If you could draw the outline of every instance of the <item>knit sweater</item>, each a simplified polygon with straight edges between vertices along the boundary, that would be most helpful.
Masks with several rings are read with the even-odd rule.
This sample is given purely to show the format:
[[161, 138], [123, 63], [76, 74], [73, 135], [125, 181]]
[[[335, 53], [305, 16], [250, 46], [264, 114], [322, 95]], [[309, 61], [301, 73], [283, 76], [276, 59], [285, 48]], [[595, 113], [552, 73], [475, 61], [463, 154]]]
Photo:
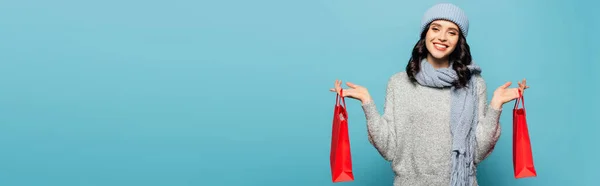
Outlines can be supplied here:
[[[366, 117], [369, 140], [385, 160], [390, 161], [395, 175], [394, 186], [450, 185], [451, 165], [451, 154], [452, 138], [450, 130], [450, 113], [451, 95], [450, 88], [434, 88], [422, 86], [417, 83], [412, 83], [405, 72], [400, 72], [395, 74], [388, 80], [383, 115], [379, 113], [373, 100], [362, 105]], [[501, 128], [499, 122], [501, 111], [488, 106], [487, 101], [485, 80], [479, 75], [473, 75], [474, 80], [477, 85], [477, 92], [479, 97], [478, 110], [479, 122], [476, 129], [477, 148], [475, 158], [475, 164], [479, 163], [491, 153], [500, 135]], [[478, 185], [476, 179], [474, 185]]]

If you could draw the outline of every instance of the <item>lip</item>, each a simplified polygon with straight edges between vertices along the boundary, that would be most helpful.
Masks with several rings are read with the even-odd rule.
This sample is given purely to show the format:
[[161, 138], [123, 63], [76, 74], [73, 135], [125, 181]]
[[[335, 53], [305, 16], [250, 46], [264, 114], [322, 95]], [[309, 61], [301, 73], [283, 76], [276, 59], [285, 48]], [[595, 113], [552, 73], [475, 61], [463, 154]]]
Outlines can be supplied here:
[[[435, 49], [441, 51], [446, 51], [449, 46], [446, 44], [441, 43], [437, 42], [432, 42], [434, 46]], [[441, 45], [445, 46], [445, 48], [441, 48], [436, 45]]]

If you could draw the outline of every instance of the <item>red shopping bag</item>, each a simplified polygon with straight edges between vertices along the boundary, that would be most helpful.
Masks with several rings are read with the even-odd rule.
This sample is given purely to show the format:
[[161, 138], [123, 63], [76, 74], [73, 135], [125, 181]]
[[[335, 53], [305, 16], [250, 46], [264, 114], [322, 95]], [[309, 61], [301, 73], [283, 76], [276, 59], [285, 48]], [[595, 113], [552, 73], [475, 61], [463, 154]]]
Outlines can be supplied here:
[[[352, 166], [350, 146], [348, 130], [348, 121], [347, 123], [348, 116], [344, 97], [340, 95], [342, 95], [342, 91], [340, 89], [340, 94], [336, 95], [336, 104], [334, 108], [334, 112], [331, 143], [330, 160], [332, 179], [333, 182], [345, 182], [354, 180], [354, 176], [352, 170]], [[340, 98], [342, 100], [343, 106], [339, 102]]]
[[[530, 177], [536, 177], [537, 175], [534, 165], [531, 144], [528, 129], [527, 127], [526, 114], [524, 106], [524, 98], [519, 89], [519, 98], [516, 100], [513, 112], [513, 157], [514, 175], [516, 179]], [[519, 100], [524, 108], [518, 108], [519, 102]]]

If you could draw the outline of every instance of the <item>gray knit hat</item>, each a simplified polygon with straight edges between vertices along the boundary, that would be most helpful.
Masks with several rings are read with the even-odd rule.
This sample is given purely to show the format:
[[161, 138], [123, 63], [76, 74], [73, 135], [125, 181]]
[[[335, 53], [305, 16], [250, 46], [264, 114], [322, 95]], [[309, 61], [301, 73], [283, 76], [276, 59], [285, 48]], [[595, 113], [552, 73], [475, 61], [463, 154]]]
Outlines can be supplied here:
[[440, 3], [433, 6], [426, 11], [422, 19], [421, 24], [421, 31], [427, 28], [428, 25], [432, 22], [439, 19], [446, 20], [453, 22], [458, 25], [462, 33], [466, 37], [468, 33], [469, 23], [468, 19], [464, 11], [457, 6], [453, 4], [449, 3]]

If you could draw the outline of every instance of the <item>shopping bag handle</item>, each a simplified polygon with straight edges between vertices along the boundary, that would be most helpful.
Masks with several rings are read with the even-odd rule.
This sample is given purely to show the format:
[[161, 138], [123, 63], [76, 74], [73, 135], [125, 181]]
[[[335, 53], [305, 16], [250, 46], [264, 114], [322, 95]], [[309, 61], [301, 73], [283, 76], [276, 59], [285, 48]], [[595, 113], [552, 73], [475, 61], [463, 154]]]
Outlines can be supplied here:
[[339, 105], [339, 99], [341, 99], [343, 104], [343, 107], [346, 108], [346, 105], [345, 100], [343, 96], [343, 89], [340, 89], [340, 93], [336, 95], [336, 106]]
[[519, 101], [521, 101], [522, 107], [525, 108], [524, 103], [524, 98], [520, 89], [518, 89], [519, 95], [519, 96], [516, 101], [515, 104], [514, 109], [517, 109], [518, 107]]

